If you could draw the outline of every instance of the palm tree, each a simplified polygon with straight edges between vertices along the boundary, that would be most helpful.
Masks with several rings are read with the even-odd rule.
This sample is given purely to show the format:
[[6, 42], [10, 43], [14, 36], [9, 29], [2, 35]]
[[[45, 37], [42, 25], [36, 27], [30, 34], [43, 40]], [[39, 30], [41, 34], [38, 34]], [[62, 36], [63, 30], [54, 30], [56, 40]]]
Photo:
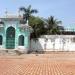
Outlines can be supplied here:
[[[33, 32], [31, 34], [30, 39], [32, 39], [36, 42], [35, 43], [36, 46], [37, 44], [36, 41], [37, 42], [39, 37], [43, 34], [44, 34], [45, 30], [44, 29], [44, 23], [41, 19], [41, 18], [33, 16], [31, 16], [29, 20], [29, 23], [33, 30]], [[37, 50], [36, 51], [37, 53]]]
[[31, 35], [31, 39], [35, 38], [33, 39], [36, 40], [36, 38], [41, 37], [39, 36], [45, 33], [44, 26], [44, 22], [40, 19], [42, 18], [31, 16], [29, 20], [29, 23], [30, 25], [33, 29], [33, 33]]
[[59, 24], [63, 23], [62, 22], [57, 20], [57, 19], [54, 18], [54, 16], [50, 16], [46, 21], [47, 25], [47, 33], [50, 34], [55, 34], [59, 32], [61, 30], [58, 28]]
[[25, 21], [29, 20], [29, 18], [33, 13], [37, 13], [39, 12], [35, 9], [32, 9], [30, 4], [27, 8], [23, 7], [20, 7], [19, 10], [22, 11], [23, 11], [23, 20]]
[[[50, 35], [51, 34], [55, 34], [59, 33], [61, 29], [58, 27], [60, 23], [61, 25], [62, 22], [57, 20], [57, 19], [54, 18], [54, 16], [50, 16], [49, 18], [45, 20], [45, 22], [47, 26], [46, 25], [47, 30], [47, 34]], [[53, 48], [54, 50], [55, 46], [55, 38], [52, 38]]]

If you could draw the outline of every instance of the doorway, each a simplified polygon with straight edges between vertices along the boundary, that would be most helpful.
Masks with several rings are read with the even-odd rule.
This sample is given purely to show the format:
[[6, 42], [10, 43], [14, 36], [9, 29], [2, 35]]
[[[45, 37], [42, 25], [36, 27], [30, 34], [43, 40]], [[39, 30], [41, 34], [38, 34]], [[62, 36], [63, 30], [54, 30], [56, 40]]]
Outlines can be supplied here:
[[8, 27], [6, 31], [6, 49], [14, 49], [15, 47], [15, 28], [13, 27]]

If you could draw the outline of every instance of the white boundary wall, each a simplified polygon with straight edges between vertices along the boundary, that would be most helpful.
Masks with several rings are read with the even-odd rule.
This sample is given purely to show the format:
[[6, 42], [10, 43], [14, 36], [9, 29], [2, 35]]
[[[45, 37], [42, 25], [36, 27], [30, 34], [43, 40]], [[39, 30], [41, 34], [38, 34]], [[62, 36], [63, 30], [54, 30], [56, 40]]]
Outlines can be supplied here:
[[35, 51], [35, 50], [42, 51], [75, 51], [75, 35], [43, 35], [45, 36], [40, 36], [42, 37], [37, 39], [39, 40], [35, 42], [36, 41], [31, 40], [31, 45], [30, 43], [31, 47], [30, 45], [31, 48], [29, 49]]

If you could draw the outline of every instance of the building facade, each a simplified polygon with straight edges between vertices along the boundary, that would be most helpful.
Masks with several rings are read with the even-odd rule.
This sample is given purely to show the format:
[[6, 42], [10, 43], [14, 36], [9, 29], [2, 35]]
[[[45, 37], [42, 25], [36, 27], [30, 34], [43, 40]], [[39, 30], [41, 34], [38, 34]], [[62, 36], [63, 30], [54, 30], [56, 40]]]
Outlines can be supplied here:
[[[39, 40], [35, 42], [34, 39], [33, 41], [32, 39], [30, 43], [30, 33], [32, 32], [32, 28], [28, 25], [28, 20], [26, 24], [21, 23], [22, 19], [20, 16], [8, 16], [0, 18], [0, 50], [5, 51], [7, 50], [12, 51], [16, 51], [16, 50], [20, 51], [24, 53], [25, 52], [26, 54], [29, 50], [33, 51], [37, 51], [35, 50], [40, 51], [75, 51], [75, 32], [73, 31], [66, 32], [66, 30], [65, 30], [65, 34], [60, 35], [45, 35], [37, 39]], [[67, 34], [67, 33], [71, 35], [64, 35], [66, 34]], [[70, 34], [74, 34], [72, 35]]]
[[15, 50], [19, 50], [27, 52], [29, 49], [30, 44], [29, 46], [30, 43], [30, 39], [29, 41], [30, 37], [30, 27], [28, 26], [28, 22], [25, 24], [21, 24], [20, 22], [21, 18], [13, 16], [14, 17], [11, 17], [7, 16], [9, 17], [0, 18], [0, 49], [3, 50], [10, 50], [8, 49]]

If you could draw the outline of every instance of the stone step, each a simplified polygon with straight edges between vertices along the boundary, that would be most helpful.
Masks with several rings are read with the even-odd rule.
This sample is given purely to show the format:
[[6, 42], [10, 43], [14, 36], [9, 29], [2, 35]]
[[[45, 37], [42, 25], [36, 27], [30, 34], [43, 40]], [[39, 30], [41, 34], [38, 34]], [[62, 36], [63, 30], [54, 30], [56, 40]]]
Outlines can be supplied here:
[[15, 55], [17, 53], [15, 51], [9, 50], [0, 50], [0, 55]]

